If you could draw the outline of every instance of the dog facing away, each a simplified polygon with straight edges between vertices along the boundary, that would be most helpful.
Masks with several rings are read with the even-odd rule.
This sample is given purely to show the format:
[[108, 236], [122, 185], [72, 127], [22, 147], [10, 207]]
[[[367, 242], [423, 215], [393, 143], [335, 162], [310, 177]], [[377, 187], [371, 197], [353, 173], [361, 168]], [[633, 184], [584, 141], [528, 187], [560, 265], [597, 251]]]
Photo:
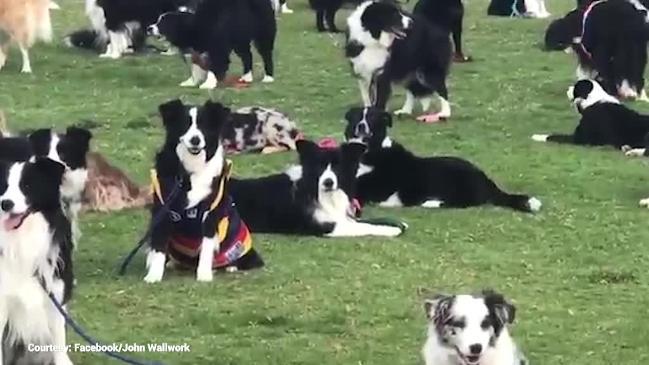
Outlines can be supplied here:
[[344, 134], [348, 141], [360, 141], [368, 146], [367, 152], [363, 155], [358, 172], [355, 197], [363, 204], [375, 203], [383, 207], [407, 207], [418, 206], [426, 208], [463, 208], [491, 204], [525, 212], [535, 212], [541, 209], [541, 203], [537, 198], [519, 194], [510, 194], [500, 189], [495, 182], [476, 166], [468, 161], [455, 157], [418, 157], [401, 145], [391, 140], [386, 133], [392, 125], [392, 118], [390, 114], [375, 108], [353, 108], [346, 113], [347, 126]]
[[0, 162], [0, 243], [0, 276], [2, 280], [0, 287], [0, 327], [4, 334], [0, 348], [0, 364], [15, 364], [20, 363], [37, 364], [71, 365], [71, 361], [65, 351], [38, 353], [26, 352], [19, 350], [28, 344], [54, 345], [63, 349], [66, 344], [66, 333], [65, 320], [47, 296], [51, 293], [64, 307], [70, 299], [73, 287], [72, 236], [70, 223], [61, 205], [60, 188], [65, 167], [61, 164], [46, 158], [36, 158], [34, 162]]
[[456, 62], [468, 62], [472, 59], [464, 55], [462, 44], [463, 23], [464, 15], [464, 6], [462, 0], [419, 0], [416, 4], [413, 10], [413, 14], [418, 14], [427, 19], [432, 23], [445, 30], [452, 35], [454, 50], [453, 60]]
[[180, 100], [174, 100], [159, 106], [165, 129], [165, 141], [155, 160], [155, 170], [152, 175], [152, 180], [155, 196], [151, 212], [151, 230], [150, 247], [147, 259], [148, 272], [144, 279], [148, 283], [158, 282], [162, 280], [167, 259], [171, 258], [177, 263], [196, 270], [197, 281], [212, 281], [214, 269], [230, 271], [254, 269], [263, 266], [263, 261], [253, 247], [250, 233], [246, 224], [240, 217], [229, 193], [230, 162], [225, 160], [224, 149], [220, 142], [222, 126], [226, 123], [230, 111], [221, 104], [208, 101], [201, 107], [184, 105]]
[[230, 63], [230, 54], [234, 51], [241, 59], [243, 66], [243, 74], [239, 81], [247, 83], [253, 82], [253, 60], [251, 50], [251, 42], [262, 57], [265, 73], [262, 83], [274, 82], [274, 66], [273, 55], [277, 26], [272, 4], [269, 0], [203, 0], [198, 6], [195, 13], [181, 12], [171, 12], [161, 15], [155, 24], [149, 27], [147, 31], [151, 35], [164, 38], [173, 46], [178, 48], [182, 54], [191, 54], [191, 77], [179, 85], [185, 87], [193, 87], [198, 86], [202, 89], [213, 89], [225, 79]]
[[52, 35], [52, 28], [50, 16], [50, 0], [2, 0], [0, 3], [0, 70], [4, 67], [8, 56], [9, 46], [13, 43], [17, 44], [20, 50], [22, 57], [22, 73], [31, 73], [32, 69], [29, 54], [30, 48], [39, 40], [47, 42], [51, 41]]
[[614, 0], [612, 1], [594, 1], [581, 8], [582, 19], [567, 19], [566, 21], [578, 22], [580, 30], [572, 46], [578, 62], [576, 74], [578, 80], [587, 79], [594, 79], [599, 82], [607, 93], [624, 98], [649, 101], [644, 88], [645, 81], [644, 74], [647, 62], [647, 46], [649, 39], [649, 27], [646, 7], [639, 0]]
[[547, 18], [551, 16], [546, 7], [545, 0], [491, 0], [488, 9], [487, 14], [493, 16], [523, 17], [530, 18]]
[[231, 191], [240, 213], [253, 232], [290, 234], [335, 237], [382, 236], [394, 237], [403, 233], [405, 225], [401, 227], [359, 222], [350, 214], [352, 192], [359, 159], [365, 149], [362, 144], [354, 143], [346, 144], [334, 149], [325, 149], [310, 141], [301, 140], [296, 143], [301, 165], [290, 168], [287, 172], [254, 179], [232, 179]]
[[451, 295], [439, 294], [424, 302], [424, 308], [428, 323], [427, 339], [422, 350], [422, 354], [426, 365], [530, 365], [526, 358], [517, 346], [511, 336], [508, 327], [515, 320], [516, 308], [500, 294], [486, 289], [479, 295]]
[[[367, 1], [357, 7], [347, 19], [349, 33], [346, 48], [346, 56], [351, 62], [353, 71], [358, 79], [364, 105], [377, 107], [384, 110], [390, 97], [393, 83], [402, 83], [406, 90], [406, 100], [402, 108], [396, 111], [396, 115], [411, 115], [417, 99], [421, 102], [423, 114], [417, 119], [424, 122], [433, 122], [450, 117], [451, 111], [446, 83], [451, 61], [451, 43], [449, 34], [418, 15], [410, 15], [399, 9], [397, 5], [391, 2]], [[439, 97], [441, 110], [437, 113], [427, 113], [434, 93]]]
[[612, 146], [619, 149], [626, 145], [635, 148], [642, 148], [645, 144], [645, 139], [649, 131], [649, 117], [632, 110], [622, 104], [613, 96], [606, 93], [600, 84], [593, 80], [580, 80], [570, 87], [567, 93], [568, 97], [582, 116], [578, 125], [572, 134], [534, 134], [531, 139], [540, 142], [550, 142], [591, 146]]

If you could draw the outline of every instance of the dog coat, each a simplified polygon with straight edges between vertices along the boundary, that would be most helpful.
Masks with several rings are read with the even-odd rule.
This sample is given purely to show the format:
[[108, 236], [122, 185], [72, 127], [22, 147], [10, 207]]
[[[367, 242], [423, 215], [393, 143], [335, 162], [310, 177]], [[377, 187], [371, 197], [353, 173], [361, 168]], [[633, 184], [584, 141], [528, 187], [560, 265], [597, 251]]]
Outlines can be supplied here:
[[[184, 199], [172, 201], [167, 205], [169, 218], [173, 223], [173, 232], [169, 240], [167, 248], [171, 258], [181, 264], [192, 268], [197, 266], [202, 240], [204, 236], [203, 227], [203, 221], [207, 214], [216, 214], [215, 234], [213, 239], [217, 240], [216, 250], [213, 259], [213, 269], [223, 268], [231, 265], [248, 253], [252, 248], [252, 241], [250, 231], [239, 215], [233, 200], [227, 192], [227, 186], [230, 176], [232, 162], [227, 159], [219, 179], [215, 182], [216, 188], [209, 196], [194, 207], [186, 208]], [[156, 170], [151, 170], [151, 176], [152, 186], [155, 196], [161, 204], [165, 204], [163, 196], [168, 196], [173, 188], [177, 184], [176, 177], [158, 178]], [[163, 186], [166, 194], [163, 195]]]

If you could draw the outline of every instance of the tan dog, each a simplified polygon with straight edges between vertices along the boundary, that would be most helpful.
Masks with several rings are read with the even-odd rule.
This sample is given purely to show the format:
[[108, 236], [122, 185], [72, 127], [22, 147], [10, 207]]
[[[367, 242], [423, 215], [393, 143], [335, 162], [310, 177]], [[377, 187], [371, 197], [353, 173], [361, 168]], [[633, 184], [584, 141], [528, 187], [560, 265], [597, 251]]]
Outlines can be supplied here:
[[49, 42], [52, 37], [52, 27], [50, 17], [50, 0], [0, 0], [0, 69], [5, 65], [9, 46], [13, 43], [17, 43], [22, 55], [22, 68], [21, 72], [26, 73], [32, 72], [29, 56], [29, 50], [37, 40]]

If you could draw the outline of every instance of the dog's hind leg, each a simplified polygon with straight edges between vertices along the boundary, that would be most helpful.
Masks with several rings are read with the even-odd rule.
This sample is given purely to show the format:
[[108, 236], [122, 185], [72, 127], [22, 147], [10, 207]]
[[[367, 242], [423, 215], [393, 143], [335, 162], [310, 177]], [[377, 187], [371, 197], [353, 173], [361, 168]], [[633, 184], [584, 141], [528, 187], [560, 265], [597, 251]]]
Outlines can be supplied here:
[[30, 60], [29, 55], [29, 51], [27, 47], [21, 44], [19, 47], [22, 57], [22, 67], [21, 72], [24, 73], [32, 73], [31, 63]]
[[327, 30], [324, 25], [325, 11], [319, 8], [316, 12], [316, 26], [318, 31], [321, 32], [326, 32]]
[[256, 42], [256, 46], [260, 55], [261, 55], [264, 67], [265, 76], [262, 80], [263, 83], [269, 83], [274, 82], [274, 63], [273, 56], [274, 40], [269, 40], [267, 39]]
[[199, 65], [192, 63], [191, 68], [191, 77], [186, 80], [180, 83], [179, 86], [184, 87], [194, 87], [199, 86], [203, 82], [204, 82], [207, 76], [207, 71], [203, 70]]
[[340, 31], [337, 27], [335, 23], [335, 18], [337, 11], [337, 9], [333, 8], [335, 9], [329, 9], [325, 10], [325, 18], [329, 31], [330, 32], [335, 33], [339, 33]]
[[253, 81], [253, 71], [252, 73], [253, 65], [252, 55], [249, 44], [246, 45], [239, 47], [234, 50], [237, 55], [238, 55], [242, 62], [243, 68], [243, 73], [239, 80], [240, 82], [244, 82], [249, 83]]

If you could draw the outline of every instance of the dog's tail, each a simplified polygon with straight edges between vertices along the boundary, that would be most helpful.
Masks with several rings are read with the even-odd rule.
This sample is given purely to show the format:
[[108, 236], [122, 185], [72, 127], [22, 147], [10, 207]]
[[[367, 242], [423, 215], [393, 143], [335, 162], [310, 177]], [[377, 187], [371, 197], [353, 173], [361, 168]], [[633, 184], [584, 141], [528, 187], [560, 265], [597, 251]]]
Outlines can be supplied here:
[[542, 204], [540, 200], [535, 197], [523, 194], [510, 194], [503, 191], [494, 184], [494, 189], [491, 201], [493, 205], [510, 208], [516, 210], [531, 213], [538, 212], [541, 208]]
[[82, 29], [72, 33], [68, 35], [64, 38], [64, 43], [69, 47], [73, 48], [73, 47], [93, 50], [102, 51], [106, 46], [109, 40], [99, 32], [89, 29]]

